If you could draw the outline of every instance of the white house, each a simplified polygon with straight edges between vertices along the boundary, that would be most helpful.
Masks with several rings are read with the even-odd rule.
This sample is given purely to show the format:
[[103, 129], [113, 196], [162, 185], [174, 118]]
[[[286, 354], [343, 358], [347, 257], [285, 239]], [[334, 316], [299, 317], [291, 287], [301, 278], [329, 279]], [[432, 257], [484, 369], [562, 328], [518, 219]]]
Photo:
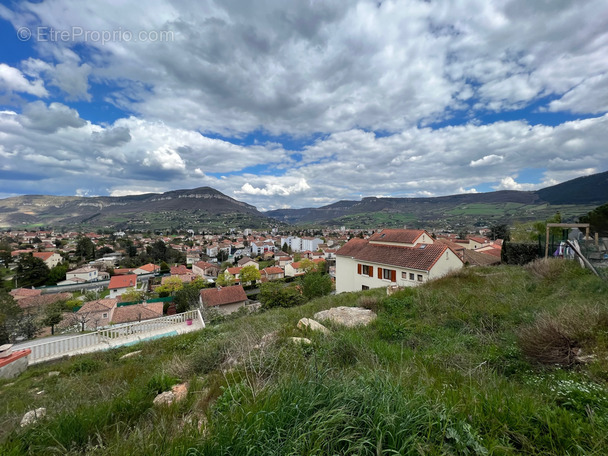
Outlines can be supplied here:
[[122, 275], [112, 276], [108, 287], [110, 291], [109, 298], [115, 298], [120, 296], [126, 292], [130, 288], [137, 288], [137, 275], [133, 274], [128, 274], [126, 275]]
[[262, 255], [267, 252], [275, 252], [275, 247], [273, 239], [262, 239], [260, 240], [256, 240], [251, 242], [250, 247], [251, 245], [251, 253], [254, 255]]
[[439, 278], [454, 270], [462, 268], [464, 264], [460, 257], [446, 245], [439, 243], [434, 243], [430, 235], [424, 230], [385, 230], [375, 234], [368, 240], [357, 238], [352, 239], [336, 252], [336, 292], [339, 293], [391, 286], [411, 287], [435, 278]]
[[77, 281], [93, 282], [98, 280], [99, 271], [95, 268], [91, 267], [83, 267], [70, 271], [66, 272], [66, 280], [70, 280], [79, 279]]
[[34, 252], [33, 255], [34, 257], [42, 259], [49, 269], [51, 269], [61, 263], [64, 259], [58, 253], [54, 252]]

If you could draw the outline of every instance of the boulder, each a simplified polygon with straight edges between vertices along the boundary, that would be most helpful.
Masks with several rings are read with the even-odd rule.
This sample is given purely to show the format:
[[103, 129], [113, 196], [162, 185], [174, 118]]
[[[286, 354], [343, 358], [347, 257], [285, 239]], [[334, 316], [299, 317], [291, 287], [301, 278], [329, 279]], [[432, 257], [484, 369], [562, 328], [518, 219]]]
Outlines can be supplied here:
[[186, 398], [188, 391], [188, 383], [181, 383], [183, 384], [174, 385], [171, 391], [166, 391], [157, 395], [155, 399], [153, 400], [153, 404], [158, 406], [167, 405], [167, 406], [180, 401]]
[[348, 307], [342, 306], [340, 307], [332, 308], [328, 310], [318, 312], [313, 315], [316, 320], [329, 320], [335, 323], [349, 327], [365, 326], [372, 322], [376, 317], [375, 313], [368, 309], [357, 307]]
[[46, 415], [46, 408], [41, 407], [34, 410], [27, 412], [23, 417], [19, 426], [24, 427], [33, 424]]
[[51, 371], [47, 373], [48, 377], [52, 377], [59, 376], [60, 374], [60, 372], [58, 371]]
[[319, 331], [325, 334], [329, 334], [331, 331], [320, 323], [313, 319], [303, 318], [298, 321], [297, 326], [298, 329], [304, 330], [308, 329], [314, 331]]

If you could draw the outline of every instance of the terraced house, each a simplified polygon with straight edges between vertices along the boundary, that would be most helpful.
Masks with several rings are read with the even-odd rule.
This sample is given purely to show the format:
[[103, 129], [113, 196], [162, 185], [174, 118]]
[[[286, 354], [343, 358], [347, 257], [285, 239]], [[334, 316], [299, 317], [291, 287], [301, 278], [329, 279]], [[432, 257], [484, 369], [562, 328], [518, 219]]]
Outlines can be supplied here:
[[336, 292], [339, 293], [391, 286], [416, 286], [429, 280], [443, 276], [452, 271], [463, 267], [463, 261], [448, 246], [435, 242], [428, 232], [420, 230], [385, 229], [375, 234], [367, 240], [356, 238], [352, 239], [336, 252]]

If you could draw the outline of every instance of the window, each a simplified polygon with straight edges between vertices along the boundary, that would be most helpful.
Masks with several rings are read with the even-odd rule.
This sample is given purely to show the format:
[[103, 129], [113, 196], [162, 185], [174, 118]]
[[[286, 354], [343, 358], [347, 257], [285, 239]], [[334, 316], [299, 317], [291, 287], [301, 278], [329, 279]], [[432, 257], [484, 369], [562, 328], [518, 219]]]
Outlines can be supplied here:
[[362, 290], [369, 290], [369, 286], [363, 285], [362, 286]]
[[413, 273], [409, 273], [409, 279], [413, 281], [415, 280], [415, 274]]
[[402, 279], [407, 279], [407, 274], [406, 272], [402, 272]]
[[392, 270], [388, 269], [383, 269], [383, 279], [390, 280], [391, 280], [391, 274]]
[[420, 274], [418, 274], [417, 277], [418, 282], [422, 282], [423, 280], [423, 276]]
[[102, 316], [102, 318], [108, 318], [108, 313], [103, 313]]
[[369, 276], [370, 275], [369, 270], [370, 269], [368, 265], [362, 265], [362, 274], [365, 275]]

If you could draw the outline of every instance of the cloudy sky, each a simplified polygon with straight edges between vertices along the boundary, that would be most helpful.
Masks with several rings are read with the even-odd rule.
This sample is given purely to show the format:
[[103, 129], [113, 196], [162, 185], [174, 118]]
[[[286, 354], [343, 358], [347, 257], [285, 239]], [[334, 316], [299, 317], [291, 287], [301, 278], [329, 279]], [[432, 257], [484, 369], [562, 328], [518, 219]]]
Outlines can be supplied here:
[[364, 196], [429, 196], [508, 189], [531, 190], [608, 169], [608, 7], [605, 0], [464, 0], [460, 1], [276, 0], [167, 0], [123, 1], [43, 0], [4, 2], [0, 6], [0, 197], [28, 194], [87, 195], [120, 195], [209, 186], [262, 210], [316, 206]]

